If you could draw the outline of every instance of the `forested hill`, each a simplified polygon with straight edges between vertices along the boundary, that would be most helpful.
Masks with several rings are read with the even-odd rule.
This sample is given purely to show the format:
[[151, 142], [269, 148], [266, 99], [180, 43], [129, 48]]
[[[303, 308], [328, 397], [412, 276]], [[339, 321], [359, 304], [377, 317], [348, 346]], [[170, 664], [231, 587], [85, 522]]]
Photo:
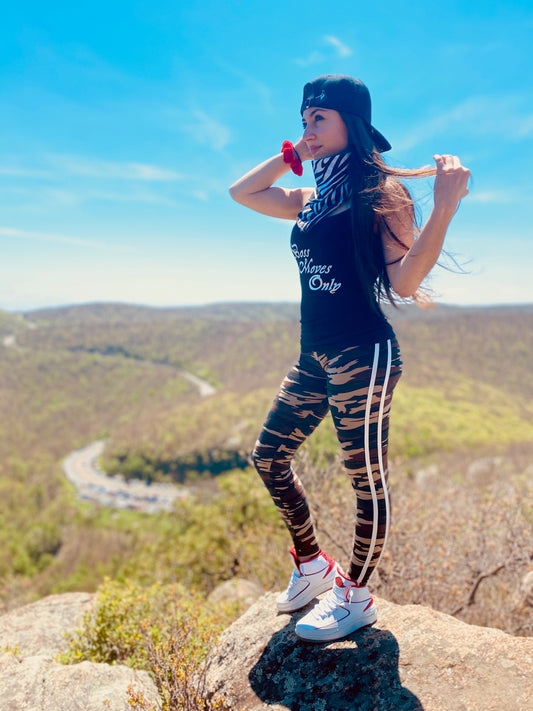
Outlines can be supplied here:
[[[4, 354], [16, 369], [27, 368], [26, 379], [38, 367], [42, 381], [33, 383], [41, 399], [51, 383], [46, 371], [51, 363], [61, 364], [63, 392], [53, 397], [64, 401], [58, 412], [70, 412], [77, 401], [82, 421], [101, 419], [99, 429], [110, 431], [105, 463], [111, 471], [126, 470], [129, 476], [167, 473], [179, 459], [184, 466], [206, 468], [214, 458], [234, 461], [235, 451], [248, 452], [265, 411], [279, 383], [298, 353], [299, 322], [298, 305], [287, 303], [231, 303], [195, 307], [159, 308], [120, 304], [93, 304], [35, 311], [18, 316], [5, 316], [4, 332], [16, 321], [16, 347]], [[411, 306], [388, 310], [402, 347], [404, 374], [395, 403], [400, 415], [396, 452], [403, 457], [435, 451], [448, 439], [448, 446], [482, 446], [496, 434], [496, 440], [507, 442], [524, 439], [533, 398], [533, 380], [527, 376], [533, 344], [533, 305], [480, 308], [461, 308], [441, 305], [427, 311]], [[201, 402], [194, 388], [178, 374], [183, 369], [210, 382], [218, 391], [214, 398]], [[90, 399], [83, 401], [79, 369]], [[130, 377], [141, 368], [143, 375], [130, 385]], [[99, 414], [98, 402], [107, 404], [106, 413]], [[422, 428], [415, 426], [415, 418], [421, 419]], [[81, 414], [90, 406], [93, 413]], [[32, 327], [24, 329], [20, 321]]]
[[[109, 514], [78, 503], [61, 470], [61, 460], [72, 450], [102, 438], [107, 441], [102, 465], [110, 472], [132, 477], [181, 481], [218, 474], [237, 465], [243, 467], [279, 382], [298, 354], [299, 316], [296, 304], [221, 304], [197, 307], [159, 308], [119, 304], [89, 304], [15, 314], [0, 312], [0, 399], [3, 413], [0, 434], [0, 602], [52, 590], [94, 588], [105, 574], [137, 570], [146, 547], [170, 535], [156, 527], [171, 524], [126, 518], [134, 513]], [[533, 305], [486, 308], [441, 307], [425, 311], [412, 307], [390, 311], [402, 348], [405, 373], [394, 397], [390, 452], [392, 462], [427, 461], [453, 452], [460, 456], [499, 456], [504, 452], [531, 452], [533, 440], [533, 380], [530, 375], [533, 346]], [[336, 450], [335, 435], [326, 421], [312, 438], [307, 450], [312, 462], [330, 462]], [[204, 379], [216, 388], [216, 394], [202, 398], [183, 370]]]
[[[34, 311], [19, 315], [4, 314], [0, 319], [0, 333], [17, 332], [20, 344], [32, 348], [112, 354], [186, 368], [213, 381], [215, 385], [245, 390], [252, 379], [256, 385], [269, 385], [272, 377], [277, 381], [298, 350], [299, 311], [296, 303], [229, 303], [194, 307], [158, 308], [121, 304], [92, 304]], [[533, 304], [490, 307], [466, 308], [443, 305], [430, 309], [407, 306], [387, 309], [387, 314], [395, 327], [401, 344], [407, 376], [410, 382], [428, 386], [455, 374], [478, 378], [483, 382], [525, 394], [532, 388], [531, 378], [526, 378], [532, 339]], [[31, 325], [32, 329], [24, 329], [24, 322]]]
[[[140, 322], [173, 319], [178, 320], [196, 318], [215, 320], [236, 321], [299, 320], [299, 305], [294, 302], [225, 302], [194, 306], [159, 307], [113, 302], [96, 302], [47, 308], [14, 313], [0, 312], [0, 326], [6, 320], [23, 318], [47, 321], [59, 320], [73, 322], [110, 322], [124, 320]], [[401, 304], [396, 308], [385, 306], [386, 313], [394, 321], [432, 319], [462, 314], [529, 313], [533, 312], [533, 303], [465, 307], [436, 303], [432, 307], [425, 309], [409, 304]]]
[[298, 305], [294, 303], [282, 303], [230, 302], [196, 306], [168, 307], [154, 307], [117, 303], [97, 303], [57, 307], [26, 312], [26, 317], [47, 321], [59, 320], [65, 322], [96, 322], [107, 323], [125, 320], [134, 323], [198, 319], [230, 321], [248, 321], [293, 320], [298, 318]]

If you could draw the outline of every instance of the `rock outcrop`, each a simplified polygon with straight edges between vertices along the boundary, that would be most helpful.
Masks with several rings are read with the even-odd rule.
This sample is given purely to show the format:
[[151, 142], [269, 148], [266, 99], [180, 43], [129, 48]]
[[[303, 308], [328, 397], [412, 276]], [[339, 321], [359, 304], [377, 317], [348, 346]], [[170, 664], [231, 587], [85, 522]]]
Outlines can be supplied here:
[[264, 591], [260, 586], [248, 580], [235, 577], [220, 584], [209, 594], [208, 601], [216, 605], [227, 602], [240, 602], [243, 610], [248, 608], [262, 596]]
[[376, 626], [358, 631], [345, 640], [315, 645], [301, 642], [294, 632], [295, 621], [310, 608], [292, 615], [276, 613], [275, 594], [269, 593], [258, 601], [223, 634], [219, 644], [209, 657], [207, 687], [209, 694], [223, 697], [232, 709], [250, 711], [331, 711], [353, 709], [360, 711], [483, 711], [507, 709], [525, 711], [533, 708], [533, 639], [513, 637], [499, 630], [468, 625], [454, 618], [425, 607], [416, 605], [400, 606], [378, 599], [379, 620]]
[[[208, 695], [221, 697], [234, 711], [332, 711], [352, 709], [359, 711], [486, 711], [506, 709], [528, 711], [533, 708], [533, 638], [514, 638], [498, 630], [473, 626], [419, 605], [400, 606], [378, 599], [379, 621], [374, 627], [364, 629], [341, 641], [316, 645], [301, 642], [294, 633], [295, 622], [306, 610], [292, 615], [276, 613], [274, 592], [262, 597], [226, 631], [208, 659], [206, 686]], [[90, 609], [95, 596], [79, 593], [52, 596], [0, 616], [0, 711], [131, 711], [128, 688], [133, 687], [155, 710], [161, 705], [155, 684], [146, 672], [137, 672], [124, 666], [84, 662], [70, 666], [60, 665], [54, 658], [68, 647], [65, 637], [80, 626], [84, 612]]]
[[34, 603], [14, 609], [7, 614], [0, 616], [0, 652], [11, 651], [22, 657], [43, 655], [51, 658], [67, 650], [66, 635], [73, 632], [81, 627], [84, 614], [91, 609], [95, 595], [87, 593], [66, 593], [61, 595], [53, 595], [42, 599]]
[[66, 635], [75, 631], [81, 624], [84, 614], [92, 604], [94, 596], [83, 593], [69, 593], [61, 595], [53, 595], [37, 602], [14, 610], [0, 617], [0, 711], [131, 711], [131, 706], [128, 702], [128, 687], [136, 689], [152, 704], [158, 704], [159, 698], [155, 684], [146, 672], [137, 672], [127, 667], [118, 665], [113, 666], [88, 662], [67, 666], [57, 663], [54, 658], [67, 649]]

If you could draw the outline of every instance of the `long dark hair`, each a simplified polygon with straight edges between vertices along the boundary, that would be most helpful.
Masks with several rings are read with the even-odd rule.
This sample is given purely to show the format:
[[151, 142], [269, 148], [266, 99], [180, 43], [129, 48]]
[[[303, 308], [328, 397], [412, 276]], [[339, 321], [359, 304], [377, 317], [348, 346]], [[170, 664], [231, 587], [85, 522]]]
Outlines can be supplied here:
[[[350, 180], [352, 190], [351, 211], [352, 230], [354, 243], [356, 276], [371, 309], [380, 312], [380, 302], [384, 300], [396, 306], [399, 297], [393, 291], [387, 272], [382, 236], [384, 234], [407, 252], [408, 248], [394, 233], [387, 221], [387, 216], [401, 210], [410, 212], [415, 234], [419, 231], [419, 227], [413, 199], [407, 187], [397, 179], [402, 178], [428, 177], [435, 174], [435, 168], [425, 167], [418, 169], [398, 169], [387, 165], [375, 145], [370, 132], [363, 120], [355, 115], [340, 113], [346, 126], [348, 135], [348, 149], [351, 153]], [[420, 295], [414, 295], [415, 302], [420, 299]]]

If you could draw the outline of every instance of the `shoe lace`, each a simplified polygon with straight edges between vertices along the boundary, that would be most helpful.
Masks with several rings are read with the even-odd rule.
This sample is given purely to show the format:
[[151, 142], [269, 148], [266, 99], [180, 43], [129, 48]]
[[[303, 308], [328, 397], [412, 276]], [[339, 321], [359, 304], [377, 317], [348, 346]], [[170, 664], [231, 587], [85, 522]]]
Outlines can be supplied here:
[[298, 570], [294, 569], [292, 573], [291, 577], [289, 581], [288, 588], [286, 589], [290, 590], [295, 583], [303, 577], [299, 572]]
[[317, 616], [321, 618], [327, 618], [334, 610], [338, 608], [341, 603], [346, 602], [346, 598], [341, 589], [335, 586], [329, 590], [319, 602], [314, 611]]

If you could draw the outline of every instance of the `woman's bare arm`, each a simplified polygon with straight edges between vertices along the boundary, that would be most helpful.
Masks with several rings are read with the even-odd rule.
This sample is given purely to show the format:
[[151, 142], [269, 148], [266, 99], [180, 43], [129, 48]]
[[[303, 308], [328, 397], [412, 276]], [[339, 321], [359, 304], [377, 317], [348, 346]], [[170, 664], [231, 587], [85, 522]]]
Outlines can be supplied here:
[[[281, 153], [265, 161], [248, 172], [230, 187], [230, 195], [236, 201], [260, 213], [279, 218], [294, 220], [314, 192], [314, 188], [305, 188], [289, 189], [281, 187], [274, 187], [274, 183], [291, 169], [284, 161]], [[310, 158], [306, 144], [300, 140], [296, 145], [296, 149], [302, 161]]]
[[[434, 188], [434, 208], [416, 240], [414, 239], [412, 213], [410, 207], [387, 216], [385, 225], [381, 230], [388, 276], [394, 291], [400, 296], [406, 298], [414, 295], [424, 279], [429, 273], [437, 261], [442, 249], [447, 229], [457, 209], [459, 202], [468, 192], [467, 183], [471, 172], [461, 165], [459, 158], [452, 156], [443, 156], [435, 155], [437, 170]], [[405, 245], [407, 251], [390, 236], [389, 230]]]

